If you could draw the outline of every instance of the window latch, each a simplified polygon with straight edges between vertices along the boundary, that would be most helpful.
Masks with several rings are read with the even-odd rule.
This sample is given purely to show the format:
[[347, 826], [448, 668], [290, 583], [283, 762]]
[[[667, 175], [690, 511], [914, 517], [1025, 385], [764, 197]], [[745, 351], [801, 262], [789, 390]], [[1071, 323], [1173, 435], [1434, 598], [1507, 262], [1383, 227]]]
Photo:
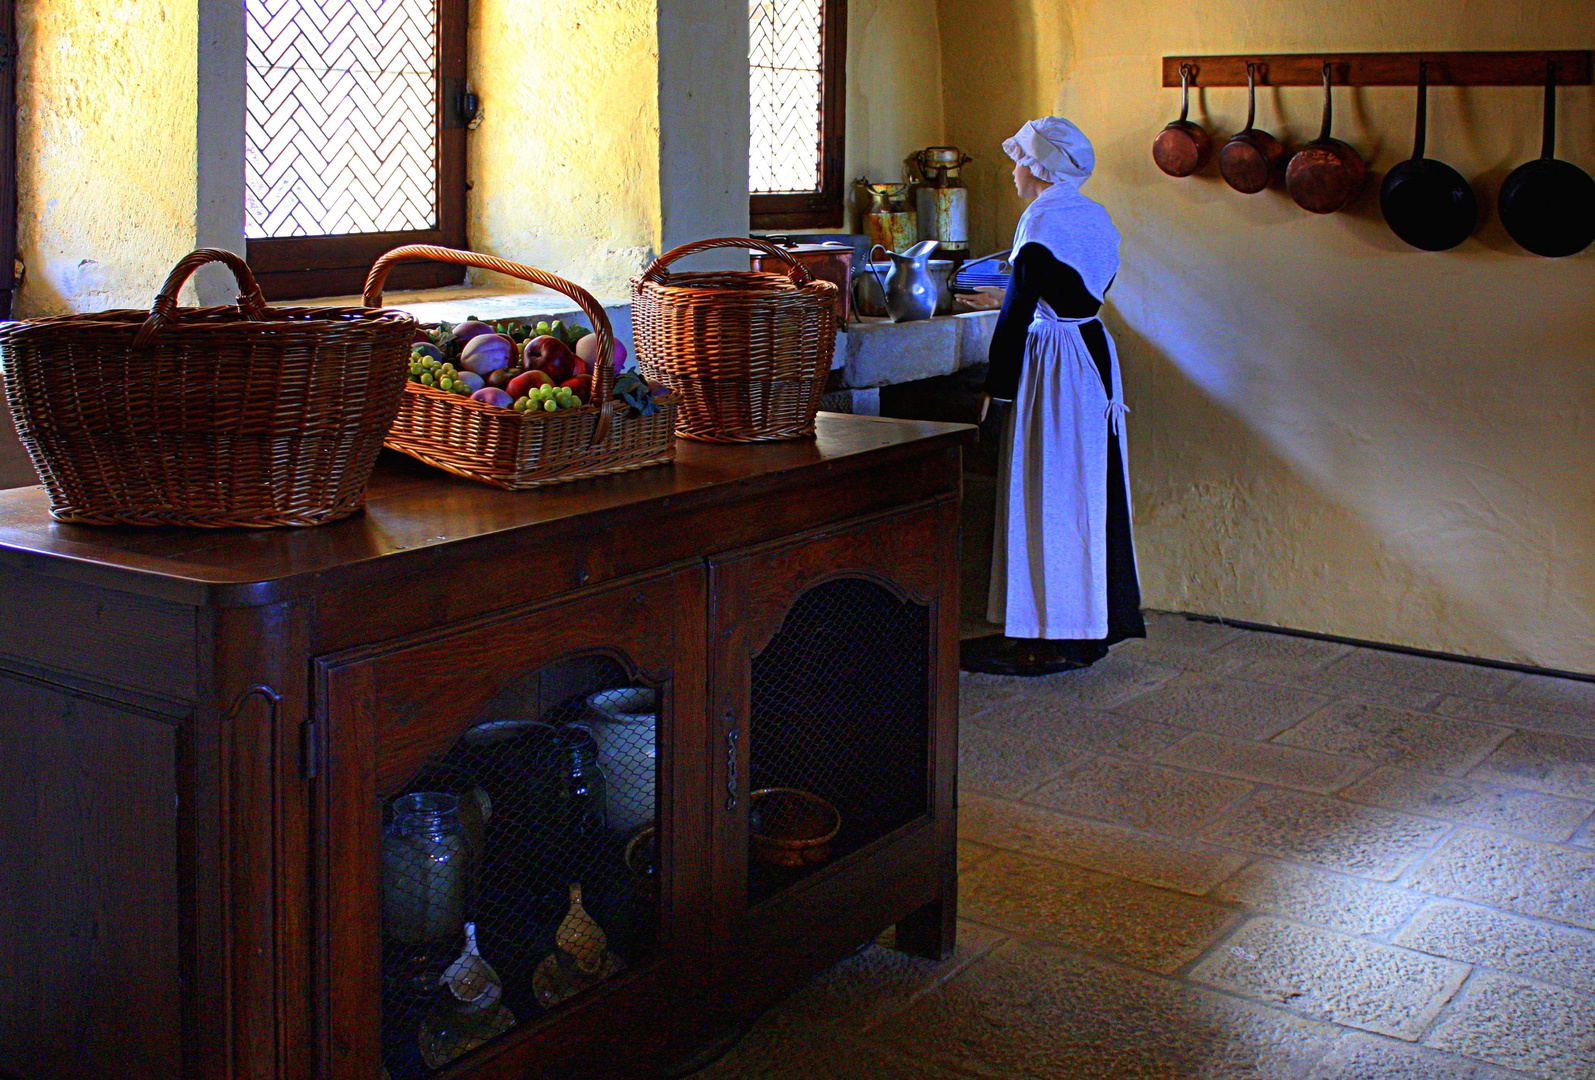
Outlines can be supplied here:
[[477, 94], [468, 90], [465, 79], [444, 79], [444, 110], [443, 127], [448, 128], [474, 128], [480, 117], [480, 102]]

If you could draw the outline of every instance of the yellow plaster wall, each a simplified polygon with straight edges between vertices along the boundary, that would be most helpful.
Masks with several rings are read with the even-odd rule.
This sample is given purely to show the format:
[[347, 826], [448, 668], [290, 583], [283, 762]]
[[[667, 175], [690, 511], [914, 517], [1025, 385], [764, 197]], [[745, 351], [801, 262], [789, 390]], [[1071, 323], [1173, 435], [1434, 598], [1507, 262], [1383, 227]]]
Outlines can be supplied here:
[[483, 100], [484, 121], [468, 138], [468, 233], [474, 249], [565, 275], [604, 296], [626, 295], [628, 277], [650, 261], [660, 238], [657, 0], [475, 0], [470, 11], [470, 81]]
[[904, 160], [915, 150], [942, 143], [944, 132], [940, 35], [938, 31], [936, 0], [851, 0], [848, 9], [848, 26], [845, 177], [849, 183], [865, 174], [874, 182], [895, 182], [903, 178]]
[[18, 7], [18, 240], [27, 278], [16, 299], [16, 315], [28, 317], [119, 307], [147, 307], [174, 262], [194, 247], [196, 210], [196, 93], [197, 7], [168, 0], [22, 0]]
[[[1149, 158], [1153, 135], [1178, 112], [1178, 93], [1159, 86], [1164, 53], [1583, 48], [1595, 45], [1587, 0], [1358, 2], [1218, 0], [1189, 5], [1159, 0], [939, 0], [948, 139], [975, 152], [974, 240], [978, 250], [1007, 245], [1019, 211], [996, 148], [1028, 117], [1052, 111], [1075, 119], [1096, 142], [1099, 169], [1086, 191], [1109, 206], [1124, 236], [1124, 265], [1106, 315], [1119, 343], [1128, 394], [1137, 539], [1146, 604], [1465, 654], [1595, 673], [1595, 249], [1565, 260], [1543, 260], [1516, 249], [1494, 215], [1493, 198], [1509, 169], [1539, 153], [1539, 91], [1528, 88], [1433, 89], [1429, 149], [1474, 180], [1485, 209], [1481, 230], [1454, 253], [1426, 254], [1405, 247], [1385, 228], [1376, 202], [1379, 178], [1410, 151], [1413, 91], [1385, 87], [1337, 92], [1338, 133], [1369, 157], [1374, 176], [1351, 212], [1323, 218], [1300, 212], [1279, 189], [1248, 198], [1229, 191], [1213, 171], [1182, 181], [1163, 177]], [[1321, 98], [1313, 89], [1260, 94], [1259, 123], [1297, 145], [1315, 137]], [[1595, 115], [1588, 87], [1562, 94], [1560, 155], [1595, 172]], [[1222, 140], [1245, 123], [1244, 90], [1211, 89], [1192, 110]]]

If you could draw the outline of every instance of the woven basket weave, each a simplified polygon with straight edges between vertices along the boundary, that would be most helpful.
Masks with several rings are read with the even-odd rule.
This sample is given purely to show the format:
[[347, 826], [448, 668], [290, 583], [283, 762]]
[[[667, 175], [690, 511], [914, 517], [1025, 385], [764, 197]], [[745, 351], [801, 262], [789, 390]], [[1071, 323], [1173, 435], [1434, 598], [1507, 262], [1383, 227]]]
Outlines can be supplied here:
[[450, 473], [510, 490], [520, 490], [667, 463], [674, 458], [673, 431], [678, 395], [672, 394], [656, 399], [656, 410], [648, 417], [634, 417], [612, 398], [614, 332], [601, 304], [582, 287], [544, 271], [489, 256], [426, 245], [410, 245], [387, 252], [374, 265], [366, 282], [364, 303], [380, 308], [385, 277], [392, 264], [414, 258], [488, 269], [558, 291], [574, 300], [591, 321], [598, 343], [589, 405], [550, 413], [525, 413], [476, 401], [413, 382], [406, 382], [398, 415], [389, 432], [385, 445]]
[[[665, 382], [682, 396], [675, 434], [695, 440], [729, 442], [778, 440], [811, 436], [835, 349], [836, 284], [816, 280], [786, 250], [748, 238], [723, 238], [689, 243], [664, 254], [632, 282], [632, 322], [639, 368], [648, 379]], [[755, 249], [778, 257], [786, 266], [786, 274], [729, 271], [670, 274], [668, 264], [692, 254], [718, 248]]]
[[[417, 323], [401, 311], [348, 308], [268, 308], [244, 262], [231, 252], [200, 248], [176, 264], [150, 310], [117, 310], [0, 325], [0, 365], [14, 426], [49, 496], [54, 517], [74, 523], [227, 527], [309, 526], [337, 520], [359, 509], [385, 433], [398, 407]], [[195, 268], [218, 260], [231, 268], [241, 289], [237, 307], [178, 309], [175, 297]]]

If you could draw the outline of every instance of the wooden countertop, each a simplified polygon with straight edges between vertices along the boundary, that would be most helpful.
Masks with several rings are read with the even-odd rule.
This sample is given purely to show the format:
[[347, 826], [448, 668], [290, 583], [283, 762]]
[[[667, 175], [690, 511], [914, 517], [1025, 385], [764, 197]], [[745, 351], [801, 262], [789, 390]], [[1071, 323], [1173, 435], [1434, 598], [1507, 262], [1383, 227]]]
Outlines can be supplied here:
[[852, 466], [881, 463], [881, 455], [907, 458], [973, 441], [976, 429], [965, 425], [820, 413], [816, 438], [772, 443], [720, 445], [678, 440], [675, 464], [522, 492], [507, 492], [451, 476], [386, 450], [370, 484], [366, 512], [334, 524], [304, 529], [236, 530], [77, 526], [50, 518], [47, 498], [39, 486], [0, 491], [0, 565], [196, 605], [253, 605], [300, 593], [324, 576], [419, 557], [435, 562], [449, 547], [496, 535], [597, 515], [593, 527], [608, 528], [664, 511], [805, 482], [819, 472], [841, 475]]

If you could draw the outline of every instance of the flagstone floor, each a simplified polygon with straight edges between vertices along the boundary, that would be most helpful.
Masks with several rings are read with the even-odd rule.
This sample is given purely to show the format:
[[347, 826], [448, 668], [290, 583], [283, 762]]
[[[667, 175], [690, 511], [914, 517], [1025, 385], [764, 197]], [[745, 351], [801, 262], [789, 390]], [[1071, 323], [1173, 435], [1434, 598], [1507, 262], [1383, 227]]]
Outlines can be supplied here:
[[1092, 669], [1033, 681], [965, 675], [962, 696], [960, 947], [950, 961], [935, 965], [877, 945], [836, 966], [767, 1015], [732, 1052], [695, 1080], [1038, 1080], [1183, 1078], [1277, 1080], [1588, 1080], [1595, 1077], [1595, 693], [1594, 686], [1156, 615], [1147, 641], [1125, 642]]

